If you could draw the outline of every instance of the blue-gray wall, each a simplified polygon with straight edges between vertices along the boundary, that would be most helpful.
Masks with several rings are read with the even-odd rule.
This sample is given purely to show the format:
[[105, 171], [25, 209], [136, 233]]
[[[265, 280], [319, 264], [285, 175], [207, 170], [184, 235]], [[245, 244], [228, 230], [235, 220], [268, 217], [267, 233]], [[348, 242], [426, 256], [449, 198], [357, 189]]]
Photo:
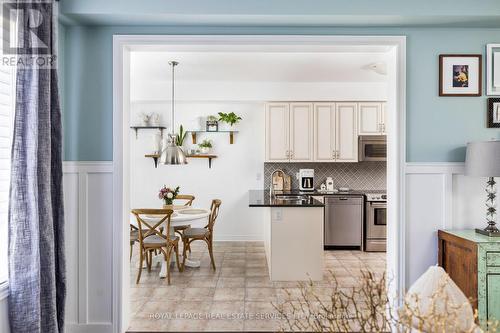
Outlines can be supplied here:
[[485, 44], [490, 43], [500, 43], [500, 29], [474, 28], [292, 28], [266, 27], [202, 27], [90, 26], [67, 26], [64, 30], [64, 58], [62, 72], [64, 76], [63, 100], [65, 147], [64, 156], [65, 160], [95, 161], [112, 160], [112, 34], [255, 34], [384, 35], [407, 35], [407, 162], [452, 162], [464, 160], [464, 146], [468, 141], [500, 138], [499, 129], [486, 129], [486, 97], [438, 97], [438, 55], [442, 53], [481, 53], [485, 56]]

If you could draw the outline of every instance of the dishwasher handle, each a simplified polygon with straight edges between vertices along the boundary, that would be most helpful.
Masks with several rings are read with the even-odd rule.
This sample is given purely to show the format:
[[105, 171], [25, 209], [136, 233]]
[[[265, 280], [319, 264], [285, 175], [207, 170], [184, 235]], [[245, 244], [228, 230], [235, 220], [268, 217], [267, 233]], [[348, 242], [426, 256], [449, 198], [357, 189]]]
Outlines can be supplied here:
[[362, 197], [348, 196], [329, 196], [331, 197], [326, 197], [325, 203], [330, 204], [340, 203], [345, 204], [362, 205], [363, 203], [363, 199]]

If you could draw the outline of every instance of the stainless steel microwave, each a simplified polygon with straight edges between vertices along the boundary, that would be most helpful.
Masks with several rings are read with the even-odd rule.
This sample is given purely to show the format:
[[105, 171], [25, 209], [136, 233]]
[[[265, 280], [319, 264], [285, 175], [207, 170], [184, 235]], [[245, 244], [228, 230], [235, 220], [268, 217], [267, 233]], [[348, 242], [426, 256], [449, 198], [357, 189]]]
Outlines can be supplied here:
[[386, 135], [377, 136], [373, 136], [363, 135], [359, 137], [359, 161], [387, 161], [387, 150]]

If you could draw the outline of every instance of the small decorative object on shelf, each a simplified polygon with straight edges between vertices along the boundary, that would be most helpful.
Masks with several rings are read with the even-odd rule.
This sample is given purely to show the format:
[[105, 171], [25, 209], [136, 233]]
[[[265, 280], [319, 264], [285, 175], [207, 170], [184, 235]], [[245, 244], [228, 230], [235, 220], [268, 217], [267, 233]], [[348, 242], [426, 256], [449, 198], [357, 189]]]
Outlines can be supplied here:
[[218, 122], [217, 117], [213, 116], [208, 116], [206, 122], [206, 131], [209, 132], [217, 132], [218, 130]]
[[139, 115], [140, 121], [141, 119], [141, 124], [143, 127], [147, 127], [150, 126], [150, 122], [152, 115], [153, 114], [142, 112]]
[[234, 113], [235, 112], [227, 113], [220, 112], [218, 113], [219, 117], [219, 122], [220, 122], [225, 125], [222, 129], [228, 131], [233, 131], [235, 130], [234, 125], [236, 125], [242, 118]]
[[212, 148], [213, 146], [210, 140], [203, 140], [202, 143], [198, 144], [199, 148], [200, 148], [200, 152], [203, 154], [208, 154]]
[[486, 221], [488, 225], [485, 229], [476, 229], [476, 232], [489, 236], [500, 237], [500, 232], [496, 225], [496, 191], [497, 193], [496, 183], [494, 177], [500, 177], [500, 141], [488, 141], [484, 142], [475, 142], [467, 144], [465, 167], [465, 176], [488, 177], [485, 190], [487, 195], [486, 198]]
[[162, 150], [162, 133], [159, 131], [158, 131], [154, 134], [153, 135], [153, 154], [160, 154]]
[[150, 121], [149, 121], [151, 126], [159, 126], [160, 122], [160, 115], [158, 113], [153, 112], [150, 116]]
[[173, 204], [173, 202], [179, 193], [180, 187], [178, 186], [174, 189], [167, 187], [164, 185], [160, 190], [158, 196], [164, 203], [163, 208], [168, 209], [166, 208], [170, 208]]

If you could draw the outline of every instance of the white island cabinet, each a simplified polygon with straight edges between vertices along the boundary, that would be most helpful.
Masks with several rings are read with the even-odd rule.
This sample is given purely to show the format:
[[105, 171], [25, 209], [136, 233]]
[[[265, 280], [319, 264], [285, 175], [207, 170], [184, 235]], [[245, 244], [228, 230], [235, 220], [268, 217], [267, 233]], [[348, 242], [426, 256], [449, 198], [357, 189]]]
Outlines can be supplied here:
[[318, 281], [323, 279], [324, 259], [324, 202], [310, 196], [306, 196], [299, 200], [286, 200], [283, 196], [297, 197], [296, 193], [288, 193], [272, 194], [267, 190], [249, 190], [249, 207], [262, 210], [264, 223], [264, 240], [266, 257], [271, 281]]
[[271, 281], [307, 281], [311, 279], [315, 281], [323, 280], [324, 259], [323, 261], [324, 250], [323, 246], [324, 242], [323, 207], [267, 207], [265, 214], [264, 230], [265, 240], [265, 248], [270, 277]]

